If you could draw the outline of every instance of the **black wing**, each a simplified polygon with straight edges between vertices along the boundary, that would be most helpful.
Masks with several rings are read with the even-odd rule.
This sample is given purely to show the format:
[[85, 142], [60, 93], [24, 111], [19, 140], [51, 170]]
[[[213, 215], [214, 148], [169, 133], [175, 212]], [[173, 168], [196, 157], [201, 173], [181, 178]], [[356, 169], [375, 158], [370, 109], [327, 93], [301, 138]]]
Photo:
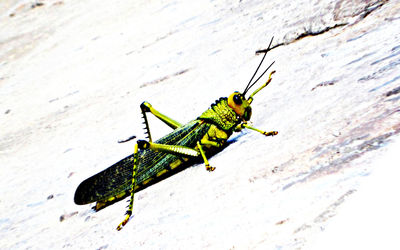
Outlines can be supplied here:
[[[81, 205], [99, 201], [103, 201], [116, 198], [119, 199], [128, 196], [132, 179], [133, 154], [123, 159], [104, 170], [82, 182], [76, 190], [74, 200], [76, 204]], [[179, 158], [179, 156], [149, 150], [139, 151], [139, 163], [136, 178], [136, 182], [139, 186], [148, 179], [153, 178], [162, 170], [167, 166]], [[194, 148], [197, 141], [200, 140], [209, 128], [209, 124], [195, 120], [175, 130], [166, 136], [156, 141], [158, 143], [172, 145], [183, 145]], [[146, 188], [142, 185], [141, 189]]]

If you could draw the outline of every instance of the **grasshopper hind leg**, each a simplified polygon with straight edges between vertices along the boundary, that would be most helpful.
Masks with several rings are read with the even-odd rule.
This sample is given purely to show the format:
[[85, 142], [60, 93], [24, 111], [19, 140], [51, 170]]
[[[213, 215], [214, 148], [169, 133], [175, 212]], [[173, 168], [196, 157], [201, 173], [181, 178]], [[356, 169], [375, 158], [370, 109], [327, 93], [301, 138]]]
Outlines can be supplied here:
[[145, 128], [148, 135], [148, 138], [150, 142], [152, 141], [151, 138], [150, 131], [146, 115], [147, 111], [151, 113], [167, 125], [173, 129], [178, 129], [176, 128], [182, 127], [182, 124], [163, 114], [156, 110], [151, 104], [147, 102], [143, 102], [140, 106], [141, 110], [143, 115]]
[[138, 163], [138, 143], [135, 144], [134, 153], [134, 158], [132, 174], [132, 181], [130, 191], [130, 199], [127, 211], [126, 212], [126, 216], [124, 220], [117, 226], [117, 230], [120, 231], [126, 224], [129, 220], [132, 214], [133, 209], [134, 195], [135, 192], [134, 191], [136, 183], [136, 174]]
[[[126, 224], [129, 220], [132, 214], [133, 208], [134, 197], [134, 193], [136, 182], [135, 178], [138, 165], [138, 152], [139, 148], [144, 149], [150, 145], [152, 141], [148, 122], [146, 114], [148, 112], [152, 113], [155, 116], [162, 121], [167, 125], [173, 129], [176, 129], [182, 127], [182, 124], [163, 114], [153, 108], [151, 104], [147, 102], [143, 102], [140, 106], [143, 115], [144, 121], [145, 129], [149, 142], [147, 142], [140, 140], [135, 144], [134, 155], [134, 159], [132, 175], [132, 181], [130, 191], [130, 199], [125, 219], [118, 225], [117, 230], [121, 230]], [[170, 146], [168, 145], [166, 151], [174, 151], [178, 150], [179, 151], [184, 150], [185, 152], [189, 151], [189, 153], [194, 154], [193, 149], [176, 146]], [[128, 141], [135, 138], [133, 137], [121, 142]], [[102, 202], [100, 202], [98, 206], [102, 207]], [[164, 150], [166, 148], [161, 146]], [[172, 147], [173, 149], [169, 148]]]

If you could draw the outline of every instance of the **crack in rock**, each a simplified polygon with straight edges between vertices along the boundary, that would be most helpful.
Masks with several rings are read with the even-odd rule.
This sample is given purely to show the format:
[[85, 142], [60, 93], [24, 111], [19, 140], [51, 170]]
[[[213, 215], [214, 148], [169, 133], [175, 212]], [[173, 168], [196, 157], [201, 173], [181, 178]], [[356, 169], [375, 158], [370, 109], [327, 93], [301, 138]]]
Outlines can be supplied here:
[[347, 200], [349, 196], [350, 196], [357, 191], [354, 189], [350, 189], [333, 203], [326, 208], [325, 210], [316, 217], [315, 217], [311, 223], [306, 223], [301, 226], [294, 231], [293, 233], [295, 234], [305, 230], [310, 229], [317, 226], [317, 225], [325, 222], [336, 215], [337, 208]]
[[302, 23], [303, 27], [297, 27], [293, 30], [291, 30], [284, 35], [283, 38], [277, 40], [270, 48], [273, 49], [283, 45], [287, 45], [302, 39], [303, 38], [311, 36], [317, 36], [333, 30], [347, 26], [356, 24], [381, 7], [389, 1], [387, 0], [379, 0], [375, 1], [369, 0], [341, 0], [326, 6], [320, 6], [322, 10], [314, 11], [319, 12], [307, 20], [298, 20]]
[[352, 161], [360, 157], [369, 151], [376, 150], [380, 148], [388, 142], [390, 137], [400, 132], [400, 129], [395, 131], [389, 132], [366, 141], [359, 145], [348, 149], [349, 152], [343, 156], [328, 163], [327, 165], [317, 166], [312, 170], [307, 175], [300, 179], [292, 182], [284, 186], [281, 190], [285, 190], [296, 184], [305, 182], [321, 176], [327, 175], [335, 173], [339, 171]]
[[181, 75], [189, 71], [191, 69], [186, 69], [179, 71], [169, 75], [164, 76], [152, 81], [148, 82], [146, 82], [140, 85], [140, 88], [147, 87], [147, 86], [157, 84], [161, 82], [169, 79], [169, 78]]

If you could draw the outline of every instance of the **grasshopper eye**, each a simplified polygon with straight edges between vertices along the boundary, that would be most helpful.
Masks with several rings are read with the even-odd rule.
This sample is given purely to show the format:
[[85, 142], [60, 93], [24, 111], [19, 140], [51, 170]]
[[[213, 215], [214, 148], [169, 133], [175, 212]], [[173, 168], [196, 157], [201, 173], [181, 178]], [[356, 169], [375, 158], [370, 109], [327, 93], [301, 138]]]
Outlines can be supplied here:
[[235, 104], [240, 105], [242, 104], [242, 100], [240, 96], [241, 95], [236, 94], [238, 95], [234, 95], [233, 98], [233, 102], [234, 100]]

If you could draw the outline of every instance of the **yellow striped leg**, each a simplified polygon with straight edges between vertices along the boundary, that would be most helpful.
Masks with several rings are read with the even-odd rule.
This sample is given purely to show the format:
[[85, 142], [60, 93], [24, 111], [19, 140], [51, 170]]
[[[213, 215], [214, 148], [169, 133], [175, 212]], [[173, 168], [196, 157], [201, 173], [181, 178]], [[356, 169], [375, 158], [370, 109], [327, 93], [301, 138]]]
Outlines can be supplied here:
[[132, 177], [131, 190], [130, 188], [131, 195], [129, 204], [125, 219], [118, 225], [117, 230], [119, 231], [126, 225], [129, 220], [131, 215], [132, 215], [133, 206], [134, 198], [135, 177], [138, 163], [138, 144], [135, 144], [134, 153], [134, 157], [133, 168]]
[[171, 145], [159, 144], [142, 140], [139, 140], [138, 143], [139, 144], [139, 148], [144, 149], [149, 149], [160, 152], [164, 152], [186, 156], [198, 157], [197, 156], [201, 155], [208, 171], [214, 171], [215, 167], [210, 166], [200, 142], [197, 142], [197, 144], [199, 151], [195, 149], [189, 147], [177, 145]]
[[173, 145], [159, 144], [151, 142], [148, 142], [144, 140], [138, 140], [138, 144], [140, 149], [150, 149], [158, 152], [162, 152], [176, 154], [186, 156], [191, 156], [196, 157], [200, 155], [200, 153], [196, 150], [189, 147], [177, 145]]

